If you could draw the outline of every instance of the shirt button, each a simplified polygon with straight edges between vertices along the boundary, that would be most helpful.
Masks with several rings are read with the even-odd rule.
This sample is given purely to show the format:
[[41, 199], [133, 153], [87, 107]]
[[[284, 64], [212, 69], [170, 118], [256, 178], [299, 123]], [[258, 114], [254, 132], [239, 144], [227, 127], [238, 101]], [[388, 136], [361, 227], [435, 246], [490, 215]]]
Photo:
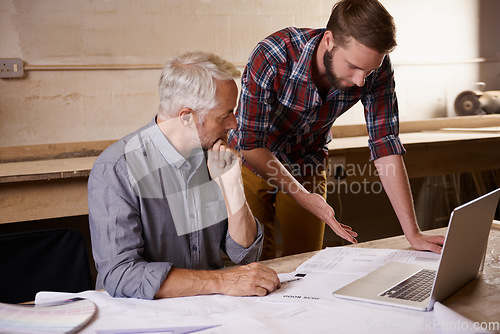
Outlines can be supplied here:
[[188, 216], [192, 219], [196, 218], [194, 217], [196, 216], [192, 213]]
[[192, 250], [196, 252], [198, 249], [198, 247], [197, 246], [194, 246], [193, 245]]

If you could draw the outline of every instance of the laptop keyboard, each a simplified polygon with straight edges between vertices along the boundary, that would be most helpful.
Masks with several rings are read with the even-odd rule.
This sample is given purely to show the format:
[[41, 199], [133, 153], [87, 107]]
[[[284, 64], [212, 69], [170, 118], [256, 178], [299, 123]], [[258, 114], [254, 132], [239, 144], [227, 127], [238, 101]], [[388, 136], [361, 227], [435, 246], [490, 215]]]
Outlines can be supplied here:
[[382, 296], [388, 296], [386, 297], [401, 299], [419, 302], [424, 300], [429, 297], [435, 277], [436, 271], [434, 270], [422, 269], [402, 282], [392, 287], [379, 295]]

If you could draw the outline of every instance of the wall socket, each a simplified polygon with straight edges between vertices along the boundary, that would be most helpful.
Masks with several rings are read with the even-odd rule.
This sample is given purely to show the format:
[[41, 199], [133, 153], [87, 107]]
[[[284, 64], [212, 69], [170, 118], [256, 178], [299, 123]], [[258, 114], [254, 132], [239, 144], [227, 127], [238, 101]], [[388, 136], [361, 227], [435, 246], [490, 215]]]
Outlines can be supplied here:
[[347, 170], [346, 157], [344, 156], [332, 155], [334, 156], [329, 156], [329, 169], [327, 172], [327, 178], [331, 181], [335, 182], [335, 183], [344, 181], [347, 176]]
[[24, 73], [24, 67], [23, 62], [21, 59], [17, 58], [0, 58], [0, 78], [18, 78], [23, 77]]

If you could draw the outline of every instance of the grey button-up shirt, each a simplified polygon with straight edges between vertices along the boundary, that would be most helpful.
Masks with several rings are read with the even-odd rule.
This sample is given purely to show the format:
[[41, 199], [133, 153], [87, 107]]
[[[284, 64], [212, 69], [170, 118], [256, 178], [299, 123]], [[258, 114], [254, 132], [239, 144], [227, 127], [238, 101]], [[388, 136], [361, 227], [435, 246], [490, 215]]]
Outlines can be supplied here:
[[224, 251], [235, 264], [246, 264], [258, 260], [262, 249], [263, 231], [257, 220], [258, 234], [253, 244], [248, 249], [236, 243], [228, 233], [227, 210], [220, 190], [216, 183], [210, 179], [203, 150], [195, 150], [186, 160], [175, 150], [161, 131], [153, 118], [151, 123], [113, 144], [98, 157], [91, 171], [88, 187], [89, 220], [94, 260], [98, 271], [96, 289], [105, 289], [111, 296], [152, 299], [172, 267], [191, 269], [217, 269], [223, 267], [220, 250]]

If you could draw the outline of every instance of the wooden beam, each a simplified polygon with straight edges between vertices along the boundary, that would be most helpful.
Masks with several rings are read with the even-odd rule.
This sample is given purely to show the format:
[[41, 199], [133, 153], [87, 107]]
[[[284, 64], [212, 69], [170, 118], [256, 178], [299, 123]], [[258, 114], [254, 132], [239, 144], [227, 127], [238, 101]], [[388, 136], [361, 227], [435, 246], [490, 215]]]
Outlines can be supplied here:
[[0, 147], [0, 163], [43, 160], [56, 159], [62, 159], [84, 157], [97, 156], [106, 148], [117, 140], [103, 140], [101, 141], [78, 142], [70, 143], [42, 144], [36, 145]]
[[61, 179], [84, 177], [88, 177], [91, 169], [97, 157], [95, 156], [88, 157], [60, 159], [15, 162], [5, 163], [0, 163], [0, 185], [4, 183], [21, 182], [42, 180]]
[[[467, 116], [457, 117], [448, 117], [427, 119], [425, 120], [400, 122], [400, 133], [404, 133], [440, 130], [446, 128], [472, 128], [493, 127], [500, 126], [500, 114], [490, 114], [488, 115]], [[332, 134], [334, 138], [365, 136], [367, 135], [366, 124], [354, 124], [352, 125], [334, 125], [332, 128]]]

